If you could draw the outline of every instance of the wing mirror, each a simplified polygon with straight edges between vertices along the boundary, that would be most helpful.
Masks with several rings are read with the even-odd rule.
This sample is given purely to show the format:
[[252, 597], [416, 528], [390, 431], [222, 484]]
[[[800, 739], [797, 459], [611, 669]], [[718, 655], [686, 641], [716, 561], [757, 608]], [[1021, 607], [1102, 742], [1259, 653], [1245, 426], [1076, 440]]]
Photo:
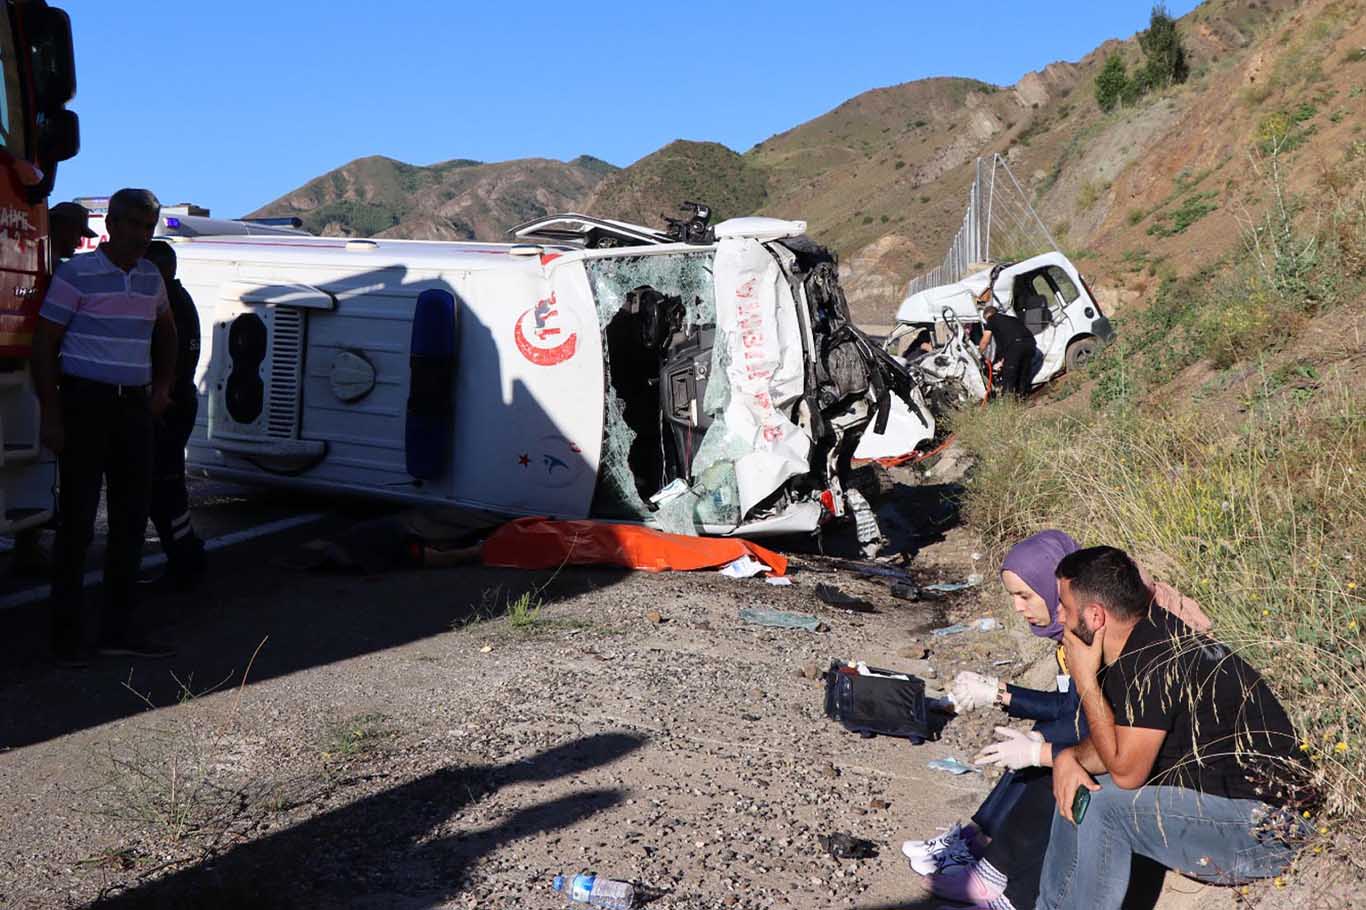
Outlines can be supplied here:
[[67, 110], [60, 110], [47, 116], [40, 128], [38, 143], [38, 160], [46, 166], [50, 167], [52, 163], [71, 159], [78, 154], [80, 146], [79, 118], [74, 112]]
[[70, 17], [61, 9], [35, 4], [26, 15], [34, 77], [34, 96], [38, 114], [56, 115], [76, 94], [76, 79]]

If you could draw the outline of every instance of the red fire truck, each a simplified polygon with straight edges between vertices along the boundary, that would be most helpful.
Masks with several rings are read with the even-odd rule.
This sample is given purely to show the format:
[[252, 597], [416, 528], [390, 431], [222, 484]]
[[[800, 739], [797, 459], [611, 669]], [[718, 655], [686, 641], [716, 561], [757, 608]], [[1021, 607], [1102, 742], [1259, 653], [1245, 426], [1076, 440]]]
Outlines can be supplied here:
[[39, 0], [0, 0], [3, 17], [0, 21], [0, 533], [8, 534], [48, 521], [54, 502], [55, 461], [39, 444], [39, 411], [29, 369], [31, 342], [38, 310], [52, 273], [52, 257], [48, 235], [47, 203], [59, 162], [73, 157], [79, 149], [79, 125], [76, 115], [65, 108], [76, 88], [70, 21], [66, 13]]

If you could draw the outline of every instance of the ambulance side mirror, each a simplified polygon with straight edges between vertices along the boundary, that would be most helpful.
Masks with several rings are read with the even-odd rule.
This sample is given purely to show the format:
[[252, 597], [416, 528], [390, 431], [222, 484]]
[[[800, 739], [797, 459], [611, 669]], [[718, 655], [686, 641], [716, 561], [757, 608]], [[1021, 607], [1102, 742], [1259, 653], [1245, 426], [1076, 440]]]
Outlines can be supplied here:
[[28, 22], [34, 79], [34, 95], [38, 114], [53, 115], [61, 111], [76, 93], [76, 80], [70, 19], [64, 10], [35, 5], [31, 13], [32, 19]]
[[68, 160], [76, 156], [80, 148], [79, 118], [73, 111], [61, 110], [47, 116], [41, 128], [39, 139], [38, 160], [45, 166], [49, 166], [53, 163]]

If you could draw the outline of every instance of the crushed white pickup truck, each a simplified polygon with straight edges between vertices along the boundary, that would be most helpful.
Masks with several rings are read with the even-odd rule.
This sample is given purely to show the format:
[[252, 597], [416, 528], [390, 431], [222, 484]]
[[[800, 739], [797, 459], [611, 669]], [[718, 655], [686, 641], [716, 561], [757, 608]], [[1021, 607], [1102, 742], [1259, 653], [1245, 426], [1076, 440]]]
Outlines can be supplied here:
[[[944, 348], [961, 329], [980, 338], [981, 310], [988, 303], [1021, 320], [1034, 337], [1038, 351], [1032, 373], [1032, 386], [1040, 386], [1068, 370], [1080, 369], [1103, 344], [1112, 339], [1115, 333], [1085, 281], [1071, 261], [1060, 252], [1053, 251], [1017, 262], [997, 265], [945, 285], [923, 289], [908, 295], [897, 310], [895, 328], [883, 344], [886, 349], [895, 350], [909, 337], [906, 358], [913, 362], [926, 361], [931, 370], [936, 357], [970, 373], [970, 364], [955, 351], [940, 350], [928, 357], [922, 347]], [[975, 378], [967, 382], [978, 399], [986, 394], [985, 383]]]

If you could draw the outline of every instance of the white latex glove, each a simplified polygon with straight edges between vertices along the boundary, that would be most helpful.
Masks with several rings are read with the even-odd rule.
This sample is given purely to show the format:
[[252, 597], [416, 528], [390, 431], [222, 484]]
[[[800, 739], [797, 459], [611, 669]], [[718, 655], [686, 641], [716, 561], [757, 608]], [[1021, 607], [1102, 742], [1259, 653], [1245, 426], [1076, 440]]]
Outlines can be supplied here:
[[953, 700], [957, 713], [966, 713], [980, 707], [989, 706], [995, 702], [999, 689], [999, 681], [996, 677], [985, 676], [974, 672], [964, 671], [956, 675], [948, 696]]
[[1043, 735], [1036, 732], [1025, 733], [1009, 727], [994, 727], [995, 732], [1002, 741], [987, 746], [975, 757], [974, 763], [979, 765], [990, 764], [1001, 766], [1014, 770], [1041, 765], [1041, 751], [1044, 740]]

